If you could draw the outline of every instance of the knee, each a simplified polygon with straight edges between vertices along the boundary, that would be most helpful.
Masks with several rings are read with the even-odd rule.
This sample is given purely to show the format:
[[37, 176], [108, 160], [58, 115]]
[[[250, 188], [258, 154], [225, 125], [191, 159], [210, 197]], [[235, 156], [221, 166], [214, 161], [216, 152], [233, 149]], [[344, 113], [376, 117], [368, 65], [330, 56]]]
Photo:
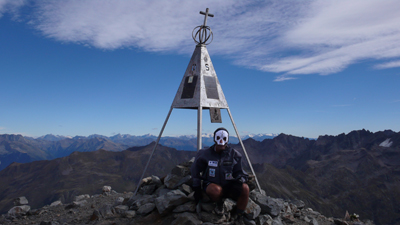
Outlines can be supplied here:
[[222, 195], [222, 187], [218, 185], [214, 184], [210, 184], [207, 188], [206, 192], [208, 195], [218, 197]]
[[247, 195], [249, 195], [249, 186], [245, 183], [243, 183], [242, 186], [242, 194]]

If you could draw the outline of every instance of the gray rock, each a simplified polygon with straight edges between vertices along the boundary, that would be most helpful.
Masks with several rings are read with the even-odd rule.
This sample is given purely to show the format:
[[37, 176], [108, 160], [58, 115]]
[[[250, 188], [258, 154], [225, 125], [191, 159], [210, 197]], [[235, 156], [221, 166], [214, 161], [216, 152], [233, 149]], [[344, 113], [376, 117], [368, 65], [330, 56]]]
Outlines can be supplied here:
[[103, 186], [102, 190], [104, 194], [106, 192], [111, 192], [111, 186]]
[[283, 225], [282, 221], [281, 221], [280, 217], [278, 217], [273, 220], [271, 225]]
[[160, 214], [163, 214], [170, 210], [176, 206], [180, 205], [187, 202], [188, 200], [187, 196], [181, 191], [179, 190], [175, 190], [171, 191], [166, 194], [155, 199], [155, 203], [158, 211]]
[[82, 207], [87, 204], [87, 201], [86, 200], [82, 200], [80, 201], [75, 201], [72, 203], [73, 207], [73, 208]]
[[142, 215], [146, 215], [148, 214], [155, 209], [155, 204], [153, 203], [147, 203], [139, 207], [138, 211], [137, 209], [137, 214]]
[[15, 199], [14, 200], [14, 206], [17, 206], [28, 205], [28, 201], [25, 196], [21, 196], [23, 197], [19, 197]]
[[162, 185], [162, 183], [159, 177], [153, 175], [152, 178], [152, 183], [156, 185], [158, 187]]
[[56, 201], [50, 204], [50, 207], [54, 207], [57, 206], [62, 205], [62, 203], [59, 199], [58, 201]]
[[258, 217], [261, 211], [261, 207], [255, 203], [255, 202], [250, 199], [249, 200], [247, 206], [245, 210], [245, 216], [249, 219], [253, 220], [257, 217]]
[[124, 215], [126, 218], [134, 218], [136, 216], [136, 212], [132, 210], [129, 210], [125, 212]]
[[251, 199], [257, 204], [261, 207], [261, 213], [263, 214], [267, 213], [276, 218], [284, 207], [283, 202], [284, 204], [284, 201], [280, 199], [275, 199], [268, 196], [268, 197], [259, 193], [259, 192], [253, 190], [250, 194], [250, 199]]
[[218, 215], [206, 212], [201, 212], [201, 218], [203, 222], [207, 222], [216, 224], [221, 223], [225, 221], [226, 221], [226, 219], [225, 215], [220, 216]]
[[257, 220], [255, 220], [257, 225], [271, 225], [273, 220], [271, 216], [267, 214], [263, 215], [260, 215], [260, 216], [255, 219]]
[[136, 196], [130, 199], [127, 204], [132, 209], [136, 210], [143, 205], [147, 203], [154, 203], [156, 196], [152, 195], [144, 195], [142, 196]]
[[164, 181], [164, 185], [169, 189], [173, 189], [183, 177], [173, 174], [169, 174], [165, 177]]
[[82, 195], [76, 196], [75, 195], [75, 200], [73, 200], [78, 202], [85, 199], [89, 199], [91, 197], [87, 194]]
[[233, 200], [229, 198], [226, 198], [224, 201], [224, 210], [227, 212], [233, 211], [231, 210], [236, 206], [236, 202]]
[[124, 198], [123, 197], [119, 197], [115, 200], [114, 204], [115, 206], [120, 205], [122, 205], [123, 201], [124, 203]]
[[303, 209], [305, 207], [305, 203], [303, 201], [299, 200], [297, 200], [297, 199], [290, 202], [297, 206], [298, 209]]
[[157, 187], [156, 184], [151, 184], [143, 186], [142, 186], [138, 192], [140, 193], [138, 194], [146, 195], [150, 195], [154, 193]]
[[174, 213], [191, 212], [195, 212], [196, 206], [194, 202], [192, 201], [190, 201], [182, 205], [177, 206], [173, 211]]
[[313, 225], [319, 225], [319, 224], [316, 218], [313, 218], [310, 224]]
[[110, 216], [113, 216], [115, 213], [115, 211], [111, 204], [106, 204], [102, 206], [99, 210], [100, 215], [104, 218], [106, 218]]
[[173, 225], [179, 225], [183, 224], [188, 225], [194, 225], [203, 224], [201, 223], [203, 222], [198, 219], [196, 214], [192, 213], [187, 213], [187, 212], [185, 213], [178, 214], [174, 217], [177, 218], [170, 224]]
[[25, 215], [29, 212], [30, 208], [30, 206], [28, 205], [23, 205], [19, 206], [16, 206], [12, 208], [8, 211], [8, 215], [10, 216], [17, 217]]
[[201, 203], [201, 207], [202, 211], [204, 211], [210, 213], [214, 212], [214, 210], [216, 206], [214, 203]]
[[115, 212], [118, 214], [124, 215], [125, 212], [129, 210], [129, 207], [125, 205], [118, 205], [114, 207]]
[[192, 188], [188, 185], [186, 184], [182, 184], [182, 185], [179, 189], [187, 195], [188, 195], [193, 192]]
[[176, 166], [172, 169], [171, 174], [176, 175], [180, 177], [184, 177], [190, 174], [190, 168], [182, 165], [178, 165]]

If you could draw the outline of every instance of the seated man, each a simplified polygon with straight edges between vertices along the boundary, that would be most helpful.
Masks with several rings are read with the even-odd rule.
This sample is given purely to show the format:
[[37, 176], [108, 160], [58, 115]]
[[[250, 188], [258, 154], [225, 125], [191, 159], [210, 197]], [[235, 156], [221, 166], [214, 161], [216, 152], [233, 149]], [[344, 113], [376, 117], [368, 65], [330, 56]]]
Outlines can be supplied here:
[[[191, 168], [191, 173], [193, 180], [193, 188], [195, 192], [194, 196], [197, 203], [202, 199], [202, 190], [204, 190], [211, 200], [217, 203], [216, 211], [219, 215], [223, 213], [223, 205], [222, 198], [230, 198], [237, 201], [237, 214], [239, 219], [243, 217], [244, 211], [247, 205], [249, 196], [249, 188], [247, 184], [248, 176], [242, 167], [242, 155], [236, 150], [227, 145], [229, 137], [228, 131], [224, 128], [218, 128], [214, 133], [214, 140], [215, 144], [209, 148], [201, 149], [197, 154]], [[202, 188], [201, 185], [201, 180], [203, 180]]]

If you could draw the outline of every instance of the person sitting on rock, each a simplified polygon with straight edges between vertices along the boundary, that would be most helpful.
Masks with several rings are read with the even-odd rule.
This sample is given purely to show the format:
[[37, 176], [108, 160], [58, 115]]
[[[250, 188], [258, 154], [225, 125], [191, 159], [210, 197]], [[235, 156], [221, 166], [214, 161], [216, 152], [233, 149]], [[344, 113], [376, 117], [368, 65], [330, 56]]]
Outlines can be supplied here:
[[223, 214], [223, 198], [230, 198], [238, 202], [236, 206], [238, 218], [243, 218], [244, 211], [249, 200], [249, 188], [246, 183], [248, 180], [248, 174], [242, 169], [242, 156], [239, 152], [228, 145], [229, 135], [228, 131], [224, 128], [217, 128], [214, 133], [214, 140], [215, 144], [213, 146], [199, 150], [191, 167], [191, 173], [193, 180], [193, 188], [195, 192], [194, 197], [197, 204], [202, 198], [202, 191], [204, 190], [211, 200], [217, 203], [217, 207], [215, 208], [215, 212], [220, 215]]

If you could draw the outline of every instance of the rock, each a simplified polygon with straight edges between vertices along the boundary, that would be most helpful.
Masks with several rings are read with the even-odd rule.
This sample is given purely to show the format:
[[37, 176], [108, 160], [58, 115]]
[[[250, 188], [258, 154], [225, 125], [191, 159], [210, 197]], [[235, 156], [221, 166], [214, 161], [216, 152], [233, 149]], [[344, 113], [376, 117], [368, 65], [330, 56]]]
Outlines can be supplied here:
[[253, 220], [258, 217], [261, 211], [261, 207], [255, 203], [255, 202], [250, 199], [249, 200], [247, 206], [245, 210], [245, 216], [249, 219]]
[[171, 173], [171, 174], [176, 175], [180, 177], [184, 177], [190, 174], [190, 169], [191, 168], [180, 165], [175, 166], [172, 170]]
[[118, 205], [114, 207], [114, 209], [117, 214], [121, 214], [122, 215], [127, 211], [129, 210], [129, 207], [125, 205]]
[[202, 211], [204, 211], [210, 213], [214, 212], [214, 210], [216, 206], [214, 203], [201, 203], [201, 207]]
[[169, 174], [165, 177], [164, 181], [164, 185], [169, 189], [173, 189], [179, 182], [182, 178], [183, 177], [173, 174]]
[[154, 193], [157, 187], [156, 184], [148, 184], [150, 185], [146, 185], [140, 188], [138, 192], [139, 194], [146, 195], [150, 195]]
[[136, 216], [136, 212], [132, 210], [129, 210], [125, 212], [124, 216], [127, 218], [134, 218]]
[[187, 213], [187, 212], [185, 213], [178, 214], [174, 217], [177, 218], [170, 224], [173, 225], [179, 225], [183, 224], [188, 225], [194, 225], [203, 224], [201, 223], [203, 222], [198, 219], [196, 214], [192, 213]]
[[224, 201], [224, 210], [227, 212], [231, 212], [234, 207], [236, 206], [236, 202], [229, 198], [226, 198]]
[[80, 201], [75, 201], [71, 204], [73, 204], [73, 208], [82, 207], [87, 204], [87, 201], [86, 200], [82, 200]]
[[180, 190], [186, 194], [187, 195], [193, 192], [192, 188], [188, 185], [187, 184], [183, 184], [180, 188]]
[[137, 209], [137, 214], [142, 215], [146, 215], [148, 214], [156, 208], [154, 207], [156, 207], [154, 203], [147, 203], [139, 207], [138, 211]]
[[99, 220], [101, 217], [101, 215], [99, 211], [98, 210], [94, 210], [94, 211], [90, 218], [90, 221]]
[[99, 210], [100, 215], [104, 218], [106, 218], [113, 215], [115, 212], [114, 208], [109, 204], [106, 204], [102, 206]]
[[226, 221], [226, 219], [225, 215], [220, 216], [212, 213], [205, 212], [201, 212], [201, 218], [203, 222], [207, 222], [216, 224], [221, 223], [225, 221]]
[[284, 225], [281, 220], [280, 217], [278, 217], [273, 220], [271, 225]]
[[191, 201], [188, 202], [182, 205], [177, 206], [173, 211], [174, 213], [191, 212], [195, 212], [196, 207], [195, 202]]
[[89, 199], [91, 197], [87, 194], [83, 195], [76, 196], [74, 201], [78, 201], [77, 202], [85, 199]]
[[111, 186], [103, 186], [102, 190], [104, 194], [105, 193], [107, 192], [110, 193], [111, 191]]
[[8, 211], [8, 215], [10, 216], [17, 217], [25, 215], [29, 212], [30, 208], [30, 206], [28, 205], [23, 205], [19, 206], [16, 206], [12, 208]]
[[135, 196], [135, 198], [132, 198], [128, 201], [127, 205], [130, 206], [131, 209], [137, 210], [143, 205], [147, 203], [154, 203], [155, 201], [156, 196], [152, 195], [144, 195], [142, 196]]
[[188, 200], [187, 196], [181, 191], [179, 190], [175, 190], [171, 191], [166, 194], [155, 199], [155, 203], [158, 211], [160, 214], [163, 214], [170, 210], [176, 206], [180, 205], [187, 202]]
[[260, 192], [254, 190], [250, 192], [250, 198], [257, 204], [261, 207], [261, 213], [263, 214], [267, 213], [272, 216], [275, 217], [277, 217], [283, 208], [283, 200], [275, 199], [261, 194]]
[[62, 205], [62, 203], [59, 199], [58, 201], [56, 201], [50, 204], [50, 207], [54, 207], [57, 206]]
[[303, 209], [305, 207], [305, 203], [303, 201], [299, 200], [297, 200], [297, 199], [290, 202], [297, 206], [298, 209]]
[[14, 200], [14, 206], [17, 206], [28, 205], [28, 201], [25, 196], [21, 196], [23, 197], [19, 197], [15, 199]]
[[266, 214], [265, 215], [261, 215], [258, 217], [257, 217], [255, 221], [257, 225], [271, 225], [273, 220], [271, 216]]
[[114, 204], [115, 206], [122, 205], [124, 201], [124, 198], [123, 197], [119, 197], [115, 200]]

